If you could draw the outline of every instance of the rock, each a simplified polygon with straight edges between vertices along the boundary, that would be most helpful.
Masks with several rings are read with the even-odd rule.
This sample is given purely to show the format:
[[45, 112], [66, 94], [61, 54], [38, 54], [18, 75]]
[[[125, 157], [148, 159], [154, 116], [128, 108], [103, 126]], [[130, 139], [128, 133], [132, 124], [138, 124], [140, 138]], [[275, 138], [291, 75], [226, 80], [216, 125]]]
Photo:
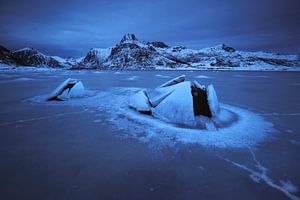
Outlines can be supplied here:
[[197, 86], [200, 84], [192, 84], [191, 87], [191, 91], [193, 99], [193, 103], [194, 115], [197, 116], [205, 116], [210, 118], [212, 117], [212, 113], [209, 106], [208, 101], [207, 92], [205, 88]]
[[104, 63], [110, 55], [112, 51], [112, 48], [103, 49], [97, 48], [93, 48], [89, 50], [89, 51], [83, 59], [80, 65], [86, 67], [86, 68], [97, 67], [101, 67], [102, 65], [102, 63]]
[[221, 44], [221, 48], [226, 51], [229, 52], [235, 52], [235, 49], [232, 47], [228, 46], [224, 44]]
[[15, 57], [11, 51], [3, 46], [0, 45], [0, 63], [11, 65], [18, 65], [18, 62], [17, 62]]
[[148, 42], [145, 44], [150, 45], [151, 45], [157, 48], [169, 48], [169, 46], [162, 42], [155, 41], [153, 42]]
[[133, 34], [128, 34], [130, 33], [126, 34], [125, 34], [121, 40], [120, 43], [131, 42], [138, 41], [137, 37]]

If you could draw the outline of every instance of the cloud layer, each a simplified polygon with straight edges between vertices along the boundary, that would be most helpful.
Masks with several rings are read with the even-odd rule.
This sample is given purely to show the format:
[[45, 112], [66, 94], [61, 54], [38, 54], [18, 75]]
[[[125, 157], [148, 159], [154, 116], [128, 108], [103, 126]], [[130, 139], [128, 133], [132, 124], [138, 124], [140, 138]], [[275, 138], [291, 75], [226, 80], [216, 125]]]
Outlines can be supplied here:
[[300, 53], [300, 14], [297, 10], [300, 6], [300, 2], [296, 0], [255, 0], [247, 1], [229, 0], [225, 1], [209, 0], [187, 0], [183, 1], [177, 0], [155, 0], [149, 1], [129, 0], [125, 1], [117, 0], [93, 0], [89, 1], [79, 0], [72, 1], [68, 0], [63, 1], [53, 0], [1, 0], [0, 13], [0, 43], [10, 48], [15, 49], [27, 46], [31, 46], [39, 49], [46, 53], [64, 56], [82, 56], [90, 47], [107, 47], [118, 43], [124, 33], [135, 33], [140, 40], [160, 40], [172, 45], [183, 45], [193, 48], [200, 48], [215, 45], [219, 43], [226, 43], [240, 49], [247, 50], [256, 50], [275, 51], [283, 53]]

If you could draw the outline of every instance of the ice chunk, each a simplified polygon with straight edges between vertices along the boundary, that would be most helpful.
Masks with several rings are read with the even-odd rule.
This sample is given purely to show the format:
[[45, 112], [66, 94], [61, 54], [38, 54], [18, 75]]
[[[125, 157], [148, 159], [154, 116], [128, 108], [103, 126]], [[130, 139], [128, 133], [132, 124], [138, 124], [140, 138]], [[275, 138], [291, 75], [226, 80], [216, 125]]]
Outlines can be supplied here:
[[74, 98], [83, 97], [85, 94], [85, 90], [83, 85], [81, 81], [77, 82], [70, 90], [65, 90], [59, 97], [62, 99]]
[[61, 84], [52, 92], [48, 98], [49, 101], [59, 101], [63, 100], [67, 98], [78, 97], [80, 97], [84, 95], [84, 87], [81, 81], [74, 79], [69, 78], [66, 80]]
[[195, 122], [194, 121], [193, 100], [191, 92], [191, 82], [187, 81], [185, 82], [179, 83], [173, 86], [171, 86], [174, 90], [174, 91], [152, 110], [155, 117], [165, 120], [169, 122], [183, 124], [191, 125]]
[[181, 75], [181, 76], [175, 78], [169, 81], [168, 81], [165, 83], [159, 86], [160, 87], [166, 87], [174, 85], [185, 81], [186, 76], [185, 75]]
[[192, 82], [188, 81], [184, 81], [185, 77], [184, 75], [167, 82], [159, 87], [152, 90], [145, 90], [139, 92], [130, 98], [129, 106], [134, 108], [140, 112], [150, 115], [168, 122], [191, 126], [202, 127], [211, 130], [216, 130], [215, 121], [217, 120], [211, 118], [217, 116], [219, 109], [219, 103], [216, 94], [212, 85], [207, 88], [196, 81]]
[[213, 85], [209, 85], [207, 88], [207, 97], [210, 110], [212, 114], [212, 116], [216, 116], [219, 112], [220, 108], [219, 107], [219, 102]]
[[84, 96], [85, 94], [85, 89], [83, 83], [80, 81], [76, 83], [71, 89], [69, 93], [69, 95], [71, 98], [75, 98]]
[[129, 100], [129, 106], [133, 108], [142, 113], [149, 114], [151, 115], [151, 105], [150, 107], [148, 99], [145, 93], [145, 91], [141, 91], [131, 97]]
[[149, 100], [150, 105], [153, 107], [155, 107], [168, 96], [174, 91], [174, 89], [166, 88], [158, 88], [154, 90], [148, 90], [147, 89], [146, 94]]

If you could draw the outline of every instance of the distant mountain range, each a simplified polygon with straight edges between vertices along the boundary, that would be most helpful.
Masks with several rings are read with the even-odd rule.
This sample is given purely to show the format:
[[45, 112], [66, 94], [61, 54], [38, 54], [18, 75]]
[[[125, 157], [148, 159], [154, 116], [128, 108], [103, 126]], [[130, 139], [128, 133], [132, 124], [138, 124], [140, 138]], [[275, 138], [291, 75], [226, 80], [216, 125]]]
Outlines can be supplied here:
[[283, 55], [271, 53], [238, 51], [232, 47], [222, 44], [212, 47], [196, 50], [191, 49], [181, 46], [169, 46], [162, 42], [142, 42], [138, 40], [134, 34], [125, 34], [118, 45], [105, 49], [97, 48], [90, 49], [84, 57], [78, 59], [70, 58], [63, 58], [56, 56], [49, 56], [44, 54], [33, 48], [24, 48], [13, 52], [0, 45], [0, 63], [8, 65], [19, 66], [45, 67], [54, 68], [79, 69], [113, 69], [124, 70], [128, 69], [133, 70], [172, 69], [204, 69], [211, 68], [215, 69], [227, 67], [234, 68], [245, 68], [253, 66], [274, 66], [283, 66], [293, 68], [300, 66], [300, 60], [298, 55]]

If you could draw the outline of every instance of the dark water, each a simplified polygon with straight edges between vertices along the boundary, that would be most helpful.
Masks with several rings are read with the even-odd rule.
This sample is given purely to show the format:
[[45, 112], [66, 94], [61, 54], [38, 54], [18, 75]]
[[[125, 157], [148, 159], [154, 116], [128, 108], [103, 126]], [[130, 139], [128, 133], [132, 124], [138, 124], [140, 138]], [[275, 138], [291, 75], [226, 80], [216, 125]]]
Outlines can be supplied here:
[[[0, 199], [195, 199], [297, 199], [300, 194], [300, 176], [300, 72], [188, 72], [169, 71], [147, 72], [125, 72], [118, 75], [114, 72], [98, 73], [92, 71], [20, 72], [3, 70], [0, 74]], [[204, 84], [214, 84], [221, 102], [247, 109], [258, 114], [274, 125], [274, 134], [251, 149], [245, 148], [215, 148], [195, 144], [191, 145], [178, 143], [172, 146], [156, 148], [155, 145], [142, 143], [138, 140], [120, 137], [125, 134], [107, 122], [105, 113], [97, 113], [79, 106], [53, 106], [45, 104], [34, 104], [27, 101], [32, 97], [49, 93], [61, 82], [68, 77], [80, 79], [89, 90], [106, 90], [116, 87], [134, 87], [153, 88], [169, 79], [165, 76], [174, 77], [185, 73], [189, 79], [195, 79]]]

